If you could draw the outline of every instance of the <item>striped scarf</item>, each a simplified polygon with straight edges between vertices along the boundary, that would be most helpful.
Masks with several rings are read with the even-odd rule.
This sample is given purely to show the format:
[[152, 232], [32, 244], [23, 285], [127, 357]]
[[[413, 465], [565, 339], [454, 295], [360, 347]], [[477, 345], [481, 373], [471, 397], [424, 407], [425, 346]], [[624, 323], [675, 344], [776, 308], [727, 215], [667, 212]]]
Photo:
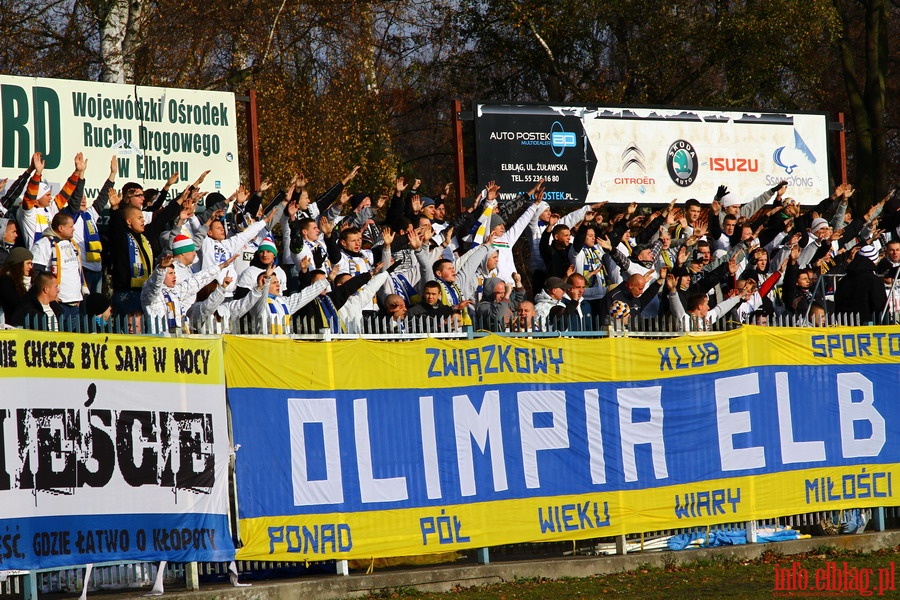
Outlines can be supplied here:
[[102, 247], [100, 238], [96, 223], [92, 218], [89, 212], [85, 211], [79, 215], [83, 223], [83, 239], [85, 251], [84, 261], [92, 263], [99, 263], [101, 260], [101, 253]]
[[170, 332], [178, 329], [182, 329], [184, 333], [189, 333], [188, 324], [185, 319], [183, 307], [180, 302], [176, 302], [176, 298], [164, 287], [162, 292], [166, 307], [166, 313], [167, 327]]
[[42, 232], [50, 226], [51, 218], [49, 208], [45, 207], [46, 208], [35, 207], [35, 212], [34, 216], [36, 225], [36, 229], [34, 234], [34, 238], [32, 244], [37, 242], [42, 236]]
[[[129, 232], [127, 235], [129, 251], [129, 260], [131, 279], [131, 288], [141, 288], [150, 276], [152, 260], [152, 251], [146, 238], [141, 234], [136, 234]], [[139, 235], [139, 241], [136, 239]]]
[[[601, 287], [605, 287], [605, 270], [603, 266], [601, 254], [593, 247], [586, 247], [583, 249], [585, 261], [582, 274], [585, 278], [587, 287], [593, 287], [596, 280], [599, 279]], [[595, 275], [588, 275], [598, 268], [602, 269]]]
[[672, 257], [668, 249], [661, 249], [661, 256], [666, 267], [670, 269], [673, 267]]
[[[455, 283], [449, 283], [439, 278], [436, 279], [441, 288], [441, 302], [446, 305], [452, 307], [457, 305], [463, 300], [461, 291]], [[471, 317], [467, 309], [463, 309], [462, 314], [462, 325], [472, 325]]]
[[327, 294], [318, 299], [318, 304], [323, 323], [327, 324], [331, 331], [337, 333], [345, 333], [346, 329], [333, 302]]
[[418, 303], [420, 298], [415, 288], [402, 273], [391, 273], [390, 277], [392, 281], [395, 292], [403, 298], [407, 306]]
[[[62, 253], [59, 242], [62, 241], [55, 236], [47, 236], [51, 246], [50, 263], [48, 267], [51, 273], [56, 276], [57, 282], [62, 286], [62, 270], [61, 265], [63, 264]], [[78, 269], [82, 288], [86, 287], [78, 249], [76, 244], [70, 242], [70, 246], [78, 258], [79, 256]]]
[[469, 233], [464, 239], [471, 242], [474, 245], [480, 245], [484, 243], [485, 236], [491, 232], [488, 230], [494, 208], [489, 204], [484, 210], [479, 218], [475, 223]]
[[371, 265], [365, 254], [360, 253], [358, 257], [350, 254], [346, 251], [342, 250], [343, 255], [347, 258], [348, 262], [349, 274], [352, 276], [371, 271]]
[[269, 334], [285, 334], [285, 320], [289, 317], [288, 306], [280, 297], [269, 294], [267, 300], [267, 305], [270, 315], [270, 321]]
[[480, 271], [477, 274], [477, 283], [475, 295], [476, 295], [476, 299], [481, 300], [483, 295], [483, 287], [484, 281], [488, 278], [494, 277], [498, 277], [497, 270], [498, 269], [494, 269], [489, 272], [485, 274], [484, 272]]

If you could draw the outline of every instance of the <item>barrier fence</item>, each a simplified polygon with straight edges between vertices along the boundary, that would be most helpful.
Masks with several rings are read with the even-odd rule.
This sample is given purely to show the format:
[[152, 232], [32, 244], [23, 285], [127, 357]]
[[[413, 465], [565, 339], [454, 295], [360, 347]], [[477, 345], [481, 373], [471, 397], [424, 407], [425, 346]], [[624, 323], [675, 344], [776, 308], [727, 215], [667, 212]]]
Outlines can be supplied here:
[[[422, 337], [397, 344], [363, 339], [317, 342], [278, 337], [212, 336], [162, 337], [13, 330], [0, 332], [0, 506], [0, 570], [42, 570], [109, 562], [343, 561], [467, 551], [531, 542], [575, 542], [650, 532], [681, 531], [800, 515], [894, 506], [893, 479], [898, 470], [900, 409], [893, 400], [900, 358], [900, 332], [888, 327], [783, 328], [747, 326], [724, 332], [635, 336], [614, 329], [601, 336], [518, 337], [461, 333], [470, 339]], [[233, 462], [237, 494], [230, 504], [227, 479]]]

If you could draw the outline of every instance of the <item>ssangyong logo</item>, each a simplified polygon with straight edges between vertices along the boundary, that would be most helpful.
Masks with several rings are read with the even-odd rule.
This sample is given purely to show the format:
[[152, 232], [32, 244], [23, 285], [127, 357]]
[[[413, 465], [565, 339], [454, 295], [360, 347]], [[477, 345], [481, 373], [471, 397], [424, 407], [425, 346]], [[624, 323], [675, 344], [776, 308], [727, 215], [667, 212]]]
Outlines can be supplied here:
[[814, 154], [797, 129], [795, 128], [793, 132], [794, 136], [794, 144], [792, 149], [785, 146], [781, 146], [775, 149], [773, 153], [772, 160], [776, 165], [784, 170], [787, 175], [792, 175], [794, 171], [804, 159], [814, 166], [817, 160]]
[[794, 170], [798, 165], [789, 160], [786, 163], [786, 159], [784, 156], [786, 148], [783, 146], [776, 149], [773, 153], [773, 162], [778, 166], [784, 169], [784, 170], [788, 175], [792, 174]]
[[690, 143], [684, 140], [677, 140], [669, 147], [666, 160], [668, 173], [673, 182], [682, 187], [689, 187], [695, 180], [699, 166], [695, 149]]
[[550, 142], [553, 153], [558, 158], [563, 156], [566, 148], [573, 148], [577, 146], [577, 141], [575, 133], [565, 131], [562, 125], [559, 121], [554, 121], [551, 127], [550, 134], [551, 139]]

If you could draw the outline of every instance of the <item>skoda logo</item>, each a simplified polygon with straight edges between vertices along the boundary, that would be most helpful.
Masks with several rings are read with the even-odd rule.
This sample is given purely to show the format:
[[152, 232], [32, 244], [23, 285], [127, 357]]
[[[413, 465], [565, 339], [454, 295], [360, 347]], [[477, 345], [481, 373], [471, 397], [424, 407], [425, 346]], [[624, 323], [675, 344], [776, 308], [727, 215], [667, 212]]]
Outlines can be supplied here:
[[691, 144], [684, 140], [677, 140], [669, 147], [666, 159], [668, 172], [673, 182], [682, 187], [689, 187], [695, 180], [699, 166], [695, 150]]

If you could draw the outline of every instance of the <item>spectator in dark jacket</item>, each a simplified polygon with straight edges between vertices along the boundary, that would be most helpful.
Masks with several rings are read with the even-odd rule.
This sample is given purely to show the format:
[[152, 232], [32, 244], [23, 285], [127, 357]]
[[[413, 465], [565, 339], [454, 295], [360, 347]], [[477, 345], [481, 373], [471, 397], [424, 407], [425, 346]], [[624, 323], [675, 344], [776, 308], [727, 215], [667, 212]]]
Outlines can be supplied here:
[[16, 222], [12, 219], [0, 218], [0, 267], [4, 264], [10, 252], [15, 246], [18, 235], [18, 231], [16, 226]]
[[836, 313], [858, 314], [862, 322], [878, 321], [887, 299], [883, 280], [875, 272], [875, 267], [879, 254], [878, 250], [872, 245], [866, 245], [859, 249], [856, 255], [850, 262], [847, 268], [847, 274], [838, 282], [835, 293], [835, 309]]
[[172, 202], [155, 216], [149, 225], [145, 225], [145, 216], [139, 208], [129, 205], [112, 212], [109, 225], [110, 270], [112, 282], [114, 312], [119, 316], [131, 315], [134, 319], [136, 332], [140, 332], [140, 319], [142, 311], [140, 300], [142, 286], [152, 273], [155, 263], [155, 258], [150, 239], [156, 239], [166, 229], [170, 221], [179, 215], [182, 207], [180, 202]]
[[52, 331], [59, 330], [59, 320], [63, 310], [57, 299], [59, 294], [59, 283], [54, 275], [46, 271], [35, 274], [31, 288], [25, 298], [20, 304], [9, 320], [10, 325], [24, 326], [28, 328]]
[[0, 268], [0, 308], [8, 321], [26, 296], [31, 280], [33, 255], [28, 249], [17, 247], [11, 250], [6, 261]]

